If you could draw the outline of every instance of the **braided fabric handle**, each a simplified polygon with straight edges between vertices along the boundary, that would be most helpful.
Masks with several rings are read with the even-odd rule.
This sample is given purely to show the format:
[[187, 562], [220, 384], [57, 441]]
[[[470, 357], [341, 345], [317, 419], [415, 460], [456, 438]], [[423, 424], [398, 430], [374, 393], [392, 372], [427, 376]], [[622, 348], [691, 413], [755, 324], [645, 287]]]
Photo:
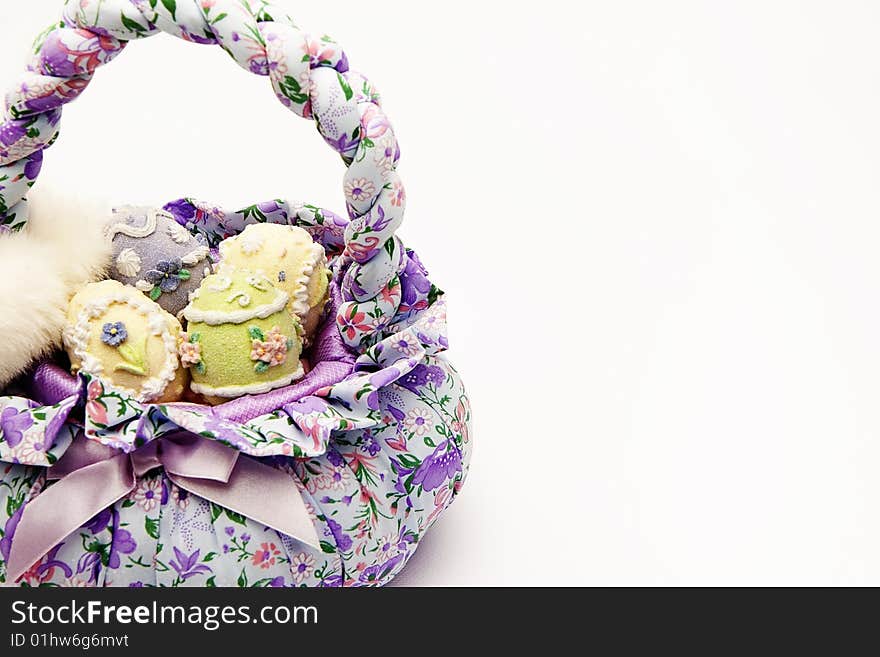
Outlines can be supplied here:
[[40, 172], [44, 151], [57, 139], [62, 106], [80, 96], [98, 67], [114, 59], [130, 41], [164, 32], [195, 43], [220, 45], [240, 66], [256, 74], [269, 77], [276, 96], [286, 107], [304, 118], [314, 119], [322, 138], [338, 152], [347, 166], [343, 186], [350, 220], [345, 230], [345, 250], [336, 263], [344, 300], [336, 319], [344, 340], [350, 347], [362, 350], [376, 341], [378, 333], [393, 321], [403, 298], [400, 274], [406, 266], [405, 248], [395, 234], [402, 222], [405, 205], [405, 191], [396, 170], [400, 154], [395, 134], [381, 107], [379, 94], [365, 77], [350, 70], [343, 50], [327, 36], [315, 38], [300, 30], [285, 12], [266, 0], [66, 0], [62, 20], [37, 37], [33, 58], [23, 77], [5, 97], [5, 114], [0, 125], [0, 232], [23, 229], [27, 219], [27, 194]]

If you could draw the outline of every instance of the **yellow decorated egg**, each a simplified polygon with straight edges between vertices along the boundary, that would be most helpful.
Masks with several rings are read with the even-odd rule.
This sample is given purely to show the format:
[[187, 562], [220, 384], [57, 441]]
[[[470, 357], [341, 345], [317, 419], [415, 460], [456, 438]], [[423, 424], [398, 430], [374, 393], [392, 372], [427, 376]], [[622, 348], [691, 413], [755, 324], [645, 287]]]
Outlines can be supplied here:
[[204, 395], [211, 401], [267, 392], [289, 384], [305, 375], [300, 360], [302, 346], [297, 320], [286, 310], [289, 300], [286, 292], [275, 287], [265, 275], [245, 270], [228, 270], [206, 277], [183, 312], [188, 324], [179, 349], [180, 360], [192, 373], [191, 391]]
[[82, 371], [103, 379], [142, 402], [166, 402], [179, 400], [184, 393], [188, 377], [186, 370], [180, 366], [177, 353], [181, 327], [178, 320], [136, 289], [113, 280], [107, 280], [85, 286], [72, 299], [69, 305], [63, 339], [74, 373]]
[[320, 322], [329, 294], [329, 273], [325, 252], [322, 246], [314, 242], [308, 232], [299, 227], [277, 224], [262, 223], [249, 225], [237, 236], [226, 239], [219, 245], [222, 269], [246, 269], [265, 276], [278, 288], [289, 294], [288, 310], [298, 318], [303, 331], [303, 340], [308, 346]]

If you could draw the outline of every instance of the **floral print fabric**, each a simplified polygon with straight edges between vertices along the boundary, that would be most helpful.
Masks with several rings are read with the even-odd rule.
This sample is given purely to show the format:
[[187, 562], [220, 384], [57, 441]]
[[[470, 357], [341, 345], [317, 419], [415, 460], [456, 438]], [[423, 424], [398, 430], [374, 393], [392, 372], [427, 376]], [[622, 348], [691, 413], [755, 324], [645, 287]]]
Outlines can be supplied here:
[[[48, 407], [18, 396], [0, 397], [0, 582], [5, 581], [5, 566], [18, 522], [27, 504], [47, 486], [46, 470], [61, 457], [74, 439], [94, 440], [125, 453], [184, 428], [286, 471], [302, 494], [321, 538], [319, 551], [176, 487], [160, 470], [147, 473], [130, 495], [103, 511], [46, 555], [18, 583], [25, 586], [349, 586], [385, 584], [401, 570], [427, 529], [455, 497], [465, 480], [470, 454], [470, 407], [459, 376], [441, 353], [447, 348], [445, 300], [439, 293], [429, 301], [431, 286], [415, 254], [408, 250], [403, 257], [410, 274], [400, 275], [401, 295], [412, 300], [378, 336], [375, 343], [361, 353], [351, 351], [348, 377], [244, 423], [225, 419], [208, 407], [187, 403], [141, 404], [98, 379], [80, 375], [80, 393]], [[333, 215], [317, 209], [275, 202], [232, 213], [183, 200], [169, 205], [181, 223], [205, 234], [214, 245], [222, 232], [239, 230], [249, 222], [267, 220], [302, 225], [332, 254], [340, 233]]]

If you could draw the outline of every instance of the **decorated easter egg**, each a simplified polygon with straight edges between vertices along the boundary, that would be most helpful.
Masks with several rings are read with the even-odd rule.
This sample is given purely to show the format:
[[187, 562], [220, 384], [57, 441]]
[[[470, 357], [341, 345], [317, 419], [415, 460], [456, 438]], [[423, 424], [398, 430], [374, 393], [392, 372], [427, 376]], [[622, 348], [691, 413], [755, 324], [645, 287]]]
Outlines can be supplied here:
[[228, 270], [205, 278], [183, 313], [188, 323], [186, 332], [182, 337], [179, 352], [182, 364], [191, 370], [193, 392], [204, 395], [211, 401], [261, 393], [287, 385], [305, 374], [299, 358], [302, 347], [296, 319], [287, 309], [289, 300], [286, 292], [275, 287], [267, 277], [247, 270]]
[[100, 377], [141, 402], [167, 402], [182, 398], [188, 378], [187, 370], [180, 366], [177, 353], [181, 330], [178, 320], [136, 289], [113, 280], [106, 280], [87, 285], [74, 295], [69, 305], [63, 339], [74, 373], [81, 371]]
[[238, 236], [229, 238], [220, 243], [221, 268], [246, 269], [263, 275], [270, 279], [275, 286], [289, 294], [288, 309], [297, 317], [302, 328], [304, 342], [308, 345], [320, 322], [329, 293], [329, 273], [325, 251], [321, 245], [314, 242], [308, 232], [299, 227], [277, 224], [261, 223], [247, 226]]
[[211, 273], [212, 268], [207, 245], [176, 222], [173, 216], [161, 210], [150, 208], [126, 206], [115, 210], [113, 219], [108, 228], [113, 247], [113, 259], [110, 274], [113, 279], [135, 287], [176, 317], [188, 303], [190, 293], [196, 290], [205, 276]]

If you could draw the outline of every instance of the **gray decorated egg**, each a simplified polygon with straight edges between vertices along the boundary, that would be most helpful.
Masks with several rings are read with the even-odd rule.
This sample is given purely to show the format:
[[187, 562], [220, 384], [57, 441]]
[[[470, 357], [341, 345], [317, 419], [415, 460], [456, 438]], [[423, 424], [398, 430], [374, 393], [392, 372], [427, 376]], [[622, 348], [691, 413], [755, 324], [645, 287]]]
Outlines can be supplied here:
[[197, 238], [175, 221], [172, 215], [156, 208], [125, 206], [114, 210], [113, 219], [108, 228], [113, 247], [113, 258], [110, 274], [113, 279], [135, 287], [155, 301], [168, 312], [176, 316], [188, 305], [191, 293], [198, 289], [203, 278], [213, 272], [207, 244], [201, 237]]

